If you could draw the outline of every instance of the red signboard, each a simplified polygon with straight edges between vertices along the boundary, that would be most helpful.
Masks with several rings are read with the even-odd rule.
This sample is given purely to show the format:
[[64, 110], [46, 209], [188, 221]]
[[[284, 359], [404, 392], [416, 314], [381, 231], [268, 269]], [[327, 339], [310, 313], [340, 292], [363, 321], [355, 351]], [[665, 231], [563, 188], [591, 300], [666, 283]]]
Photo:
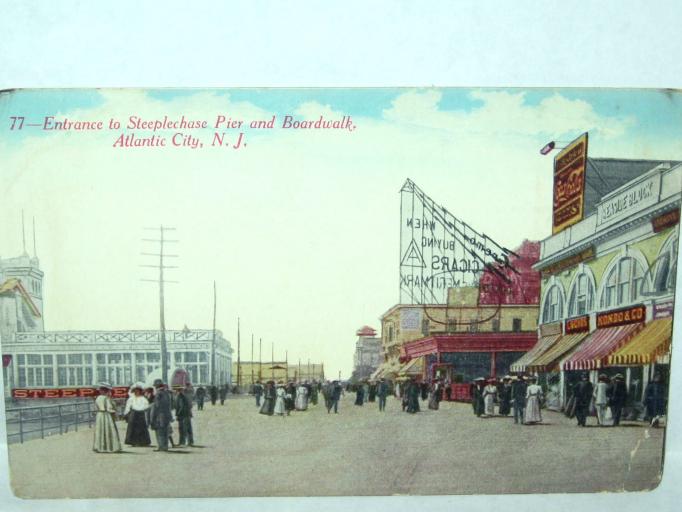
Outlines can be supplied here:
[[589, 332], [589, 316], [587, 315], [573, 318], [565, 320], [565, 334], [571, 334], [585, 332]]
[[[97, 388], [85, 387], [80, 388], [54, 388], [50, 389], [44, 388], [16, 388], [12, 389], [12, 398], [23, 399], [43, 399], [66, 398], [79, 398], [96, 397], [100, 394]], [[125, 387], [114, 387], [112, 390], [112, 398], [127, 398], [128, 394], [129, 388]]]
[[652, 219], [652, 223], [653, 231], [657, 233], [678, 224], [680, 219], [680, 209], [676, 209], [671, 211], [666, 212], [657, 217]]
[[612, 327], [636, 323], [645, 321], [646, 312], [646, 308], [643, 304], [630, 307], [597, 314], [597, 328], [601, 328]]
[[588, 135], [585, 133], [572, 142], [557, 155], [554, 162], [553, 224], [551, 233], [556, 234], [567, 227], [580, 221], [583, 217], [585, 178], [587, 159]]

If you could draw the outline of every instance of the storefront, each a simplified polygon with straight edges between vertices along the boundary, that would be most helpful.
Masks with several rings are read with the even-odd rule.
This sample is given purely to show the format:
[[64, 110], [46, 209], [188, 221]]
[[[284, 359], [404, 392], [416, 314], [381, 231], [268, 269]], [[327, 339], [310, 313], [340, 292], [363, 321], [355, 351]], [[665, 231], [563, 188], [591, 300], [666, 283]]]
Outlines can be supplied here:
[[409, 361], [424, 359], [422, 379], [429, 382], [438, 377], [451, 384], [451, 397], [456, 400], [470, 400], [470, 385], [477, 377], [500, 377], [509, 373], [512, 363], [534, 346], [538, 336], [533, 332], [501, 332], [467, 333], [429, 336], [406, 344], [404, 348], [406, 356]]
[[[538, 344], [525, 356], [514, 363], [514, 368], [539, 375], [553, 406], [563, 407], [571, 393], [572, 387], [582, 373], [587, 372], [594, 383], [602, 372], [610, 377], [620, 373], [625, 376], [633, 418], [639, 413], [646, 386], [656, 372], [667, 378], [672, 336], [672, 316], [677, 268], [682, 172], [680, 163], [651, 162], [651, 168], [585, 206], [585, 216], [575, 223], [555, 230], [555, 234], [541, 242], [541, 257], [535, 268], [542, 272]], [[543, 331], [558, 324], [562, 327], [561, 335], [555, 341], [545, 337]], [[617, 174], [619, 160], [610, 160], [607, 167]], [[611, 177], [601, 169], [608, 183]], [[647, 162], [636, 161], [641, 166]]]

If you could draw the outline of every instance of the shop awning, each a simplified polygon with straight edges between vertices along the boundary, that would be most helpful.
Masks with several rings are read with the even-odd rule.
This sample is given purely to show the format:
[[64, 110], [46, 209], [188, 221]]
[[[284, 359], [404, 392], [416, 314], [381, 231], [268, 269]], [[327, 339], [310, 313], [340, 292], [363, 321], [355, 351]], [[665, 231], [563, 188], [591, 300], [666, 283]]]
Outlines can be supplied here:
[[370, 376], [370, 380], [376, 380], [380, 378], [381, 378], [382, 375], [384, 371], [385, 370], [381, 367], [378, 368], [378, 369], [373, 372]]
[[654, 320], [649, 323], [625, 345], [608, 357], [608, 361], [609, 365], [633, 365], [648, 364], [656, 361], [656, 357], [667, 353], [670, 346], [672, 335], [672, 318], [668, 317]]
[[558, 342], [528, 365], [528, 370], [539, 372], [545, 372], [552, 368], [557, 362], [585, 339], [589, 334], [589, 332], [569, 334], [562, 337]]
[[510, 366], [510, 372], [525, 372], [530, 363], [535, 359], [546, 352], [550, 348], [561, 338], [561, 334], [554, 334], [540, 337], [537, 343], [527, 352]]
[[602, 368], [607, 357], [626, 343], [637, 333], [643, 328], [643, 323], [638, 323], [600, 329], [590, 334], [579, 347], [567, 360], [562, 363], [562, 370], [590, 370]]
[[425, 360], [424, 355], [420, 357], [416, 358], [409, 361], [402, 366], [399, 371], [398, 374], [402, 376], [421, 376], [423, 373]]

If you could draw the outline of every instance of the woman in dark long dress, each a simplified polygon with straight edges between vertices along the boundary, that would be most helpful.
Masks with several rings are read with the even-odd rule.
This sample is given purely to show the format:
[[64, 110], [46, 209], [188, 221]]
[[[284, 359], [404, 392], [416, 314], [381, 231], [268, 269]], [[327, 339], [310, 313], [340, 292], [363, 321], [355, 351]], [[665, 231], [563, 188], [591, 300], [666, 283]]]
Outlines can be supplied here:
[[474, 380], [474, 384], [472, 396], [472, 403], [475, 415], [479, 417], [483, 415], [485, 407], [484, 400], [483, 392], [485, 385], [485, 378], [479, 378]]
[[409, 384], [407, 391], [408, 395], [407, 412], [410, 413], [415, 413], [420, 411], [419, 401], [421, 392], [421, 388], [420, 384], [413, 380]]
[[363, 383], [360, 383], [356, 385], [356, 396], [355, 405], [357, 405], [362, 406], [364, 401], [364, 388], [362, 384]]
[[273, 416], [274, 412], [276, 393], [273, 381], [268, 381], [265, 386], [263, 397], [263, 401], [259, 413], [261, 414]]
[[142, 384], [133, 386], [132, 394], [128, 399], [125, 406], [124, 415], [127, 419], [127, 428], [125, 440], [125, 444], [133, 446], [150, 446], [151, 442], [146, 415], [147, 410], [149, 410], [150, 406], [149, 402], [143, 394]]
[[511, 386], [511, 379], [509, 376], [505, 376], [503, 380], [503, 384], [500, 390], [498, 395], [500, 404], [499, 407], [499, 414], [503, 416], [508, 416], [511, 410], [511, 401], [512, 397]]

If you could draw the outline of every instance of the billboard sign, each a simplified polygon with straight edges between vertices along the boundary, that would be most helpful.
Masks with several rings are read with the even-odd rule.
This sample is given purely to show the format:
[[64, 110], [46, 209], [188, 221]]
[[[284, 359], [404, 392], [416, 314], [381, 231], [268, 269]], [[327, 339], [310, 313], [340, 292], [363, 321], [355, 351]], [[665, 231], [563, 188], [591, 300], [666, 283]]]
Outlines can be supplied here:
[[561, 151], [556, 157], [554, 163], [553, 223], [552, 228], [552, 234], [558, 233], [567, 227], [580, 221], [583, 217], [585, 182], [585, 177], [587, 161], [588, 134], [584, 133]]

